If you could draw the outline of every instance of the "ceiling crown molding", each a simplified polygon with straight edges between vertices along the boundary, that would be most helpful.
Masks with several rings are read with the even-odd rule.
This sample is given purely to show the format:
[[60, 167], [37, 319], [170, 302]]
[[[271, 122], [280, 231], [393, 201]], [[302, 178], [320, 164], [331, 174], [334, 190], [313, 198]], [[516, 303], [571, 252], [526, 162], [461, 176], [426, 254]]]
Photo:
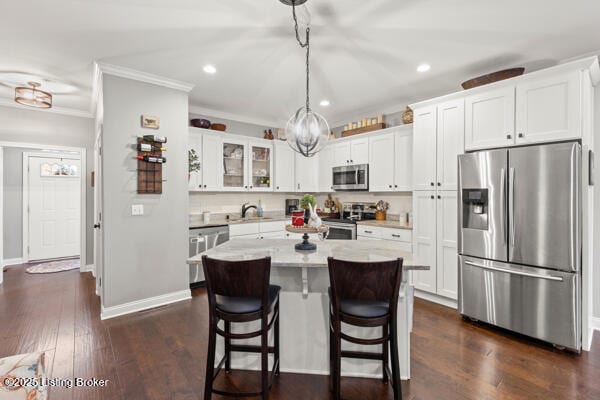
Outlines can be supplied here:
[[100, 73], [143, 82], [182, 91], [186, 92], [190, 92], [195, 85], [193, 84], [168, 78], [141, 71], [136, 70], [120, 66], [97, 61], [95, 64]]
[[85, 118], [93, 118], [94, 114], [88, 111], [70, 108], [53, 106], [53, 107], [46, 109], [30, 107], [21, 105], [12, 100], [4, 98], [0, 98], [0, 106], [10, 107], [15, 108], [33, 111], [38, 111], [56, 114]]

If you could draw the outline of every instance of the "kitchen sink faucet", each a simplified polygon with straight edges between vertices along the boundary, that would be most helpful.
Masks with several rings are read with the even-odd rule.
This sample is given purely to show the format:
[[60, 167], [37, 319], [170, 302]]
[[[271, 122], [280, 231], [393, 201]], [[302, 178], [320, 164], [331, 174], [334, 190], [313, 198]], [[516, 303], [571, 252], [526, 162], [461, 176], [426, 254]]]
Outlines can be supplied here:
[[249, 209], [254, 208], [256, 211], [257, 209], [258, 208], [254, 205], [252, 205], [246, 206], [250, 203], [244, 203], [242, 206], [241, 214], [241, 218], [245, 218], [246, 217], [246, 213]]

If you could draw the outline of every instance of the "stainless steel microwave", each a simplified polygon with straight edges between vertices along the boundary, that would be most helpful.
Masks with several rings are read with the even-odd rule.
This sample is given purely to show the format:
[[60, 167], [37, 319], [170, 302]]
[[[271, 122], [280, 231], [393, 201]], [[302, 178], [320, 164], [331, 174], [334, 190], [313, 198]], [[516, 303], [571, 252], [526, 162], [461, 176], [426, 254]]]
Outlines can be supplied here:
[[340, 191], [368, 191], [369, 188], [368, 183], [368, 164], [360, 164], [358, 165], [343, 166], [337, 167], [333, 167], [332, 174], [333, 190]]

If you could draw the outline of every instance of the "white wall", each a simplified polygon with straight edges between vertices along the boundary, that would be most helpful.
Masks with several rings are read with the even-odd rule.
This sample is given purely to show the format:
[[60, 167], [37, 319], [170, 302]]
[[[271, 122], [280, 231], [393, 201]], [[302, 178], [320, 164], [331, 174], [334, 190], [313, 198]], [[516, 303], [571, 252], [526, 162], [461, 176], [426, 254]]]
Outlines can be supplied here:
[[46, 111], [15, 107], [0, 106], [0, 141], [35, 144], [86, 148], [88, 153], [87, 164], [88, 176], [84, 178], [87, 182], [85, 191], [87, 210], [86, 220], [87, 244], [86, 252], [87, 256], [86, 264], [93, 264], [93, 191], [89, 183], [89, 174], [93, 169], [93, 150], [94, 120], [90, 118], [75, 117], [57, 114]]
[[[188, 209], [187, 180], [187, 157], [177, 155], [186, 155], [188, 139], [188, 93], [104, 74], [102, 86], [103, 102], [103, 166], [102, 170], [103, 198], [103, 258], [102, 299], [104, 308], [119, 306], [136, 301], [183, 291], [189, 291], [189, 275], [186, 263], [188, 248], [188, 217], [184, 211]], [[155, 134], [167, 137], [168, 161], [163, 167], [163, 193], [159, 195], [137, 194], [137, 165], [135, 147], [136, 137], [145, 134]], [[160, 130], [141, 129], [140, 118], [142, 114], [160, 117]], [[146, 213], [142, 216], [131, 216], [132, 204], [142, 204]]]

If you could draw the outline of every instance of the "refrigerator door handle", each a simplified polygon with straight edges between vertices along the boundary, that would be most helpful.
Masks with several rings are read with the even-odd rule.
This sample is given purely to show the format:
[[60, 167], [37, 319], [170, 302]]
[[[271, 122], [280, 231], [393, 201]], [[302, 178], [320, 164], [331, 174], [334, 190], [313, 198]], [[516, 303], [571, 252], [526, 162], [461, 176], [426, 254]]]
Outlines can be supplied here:
[[518, 271], [502, 268], [489, 266], [482, 264], [476, 263], [469, 261], [464, 261], [465, 264], [472, 266], [494, 271], [507, 273], [515, 275], [530, 277], [535, 278], [544, 279], [554, 281], [558, 281], [562, 282], [563, 278], [558, 276], [544, 275], [536, 274], [522, 271]]
[[510, 246], [514, 248], [515, 242], [515, 231], [514, 208], [514, 196], [515, 174], [515, 168], [509, 168], [509, 191], [508, 195], [509, 199], [508, 210], [509, 216], [510, 242]]
[[505, 181], [505, 177], [506, 173], [504, 168], [501, 168], [501, 173], [500, 171], [501, 177], [500, 189], [501, 205], [501, 224], [502, 232], [501, 232], [503, 239], [503, 243], [506, 244], [507, 226], [506, 228], [507, 222], [506, 213], [507, 215], [506, 207], [506, 203], [505, 186], [506, 182]]

